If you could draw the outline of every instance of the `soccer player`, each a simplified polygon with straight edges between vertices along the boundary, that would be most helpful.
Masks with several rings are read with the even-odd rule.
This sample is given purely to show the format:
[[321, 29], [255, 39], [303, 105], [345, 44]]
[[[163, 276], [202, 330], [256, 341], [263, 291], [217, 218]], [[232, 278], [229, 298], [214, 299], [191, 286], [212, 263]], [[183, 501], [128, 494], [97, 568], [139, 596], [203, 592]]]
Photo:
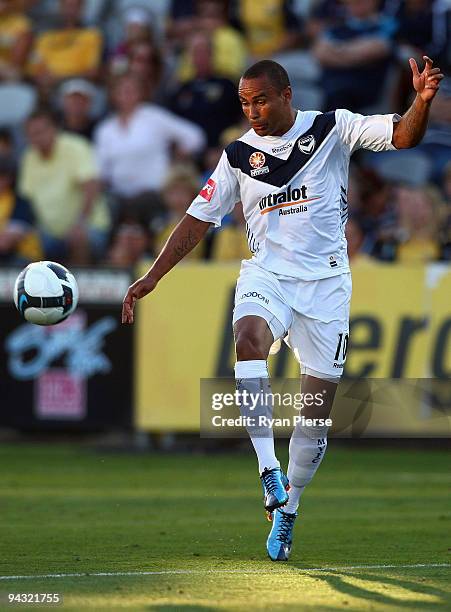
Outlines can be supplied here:
[[[252, 128], [225, 149], [217, 167], [176, 228], [148, 272], [129, 287], [123, 303], [122, 323], [132, 323], [135, 303], [155, 289], [160, 279], [199, 243], [211, 224], [220, 227], [222, 218], [232, 210], [236, 202], [241, 201], [247, 224], [247, 235], [252, 259], [243, 261], [237, 285], [233, 320], [237, 361], [235, 368], [238, 389], [256, 395], [270, 390], [267, 361], [272, 344], [283, 337], [300, 363], [302, 392], [321, 395], [322, 401], [302, 408], [305, 419], [328, 419], [347, 353], [351, 280], [344, 229], [347, 217], [347, 186], [350, 155], [359, 148], [382, 151], [414, 147], [425, 133], [430, 106], [444, 76], [429, 57], [424, 56], [425, 66], [421, 74], [414, 59], [410, 59], [416, 98], [405, 114], [364, 116], [341, 109], [327, 113], [295, 110], [292, 106], [292, 92], [287, 72], [275, 61], [263, 60], [250, 67], [241, 78], [238, 91], [243, 111]], [[271, 560], [287, 560], [291, 550], [293, 528], [301, 495], [320, 464], [327, 446], [327, 425], [308, 426], [300, 422], [294, 429], [289, 446], [289, 463], [286, 477], [275, 454], [271, 427], [247, 427], [257, 457], [264, 494], [264, 503], [273, 520], [266, 546]], [[261, 414], [270, 411], [271, 406], [257, 406]]]

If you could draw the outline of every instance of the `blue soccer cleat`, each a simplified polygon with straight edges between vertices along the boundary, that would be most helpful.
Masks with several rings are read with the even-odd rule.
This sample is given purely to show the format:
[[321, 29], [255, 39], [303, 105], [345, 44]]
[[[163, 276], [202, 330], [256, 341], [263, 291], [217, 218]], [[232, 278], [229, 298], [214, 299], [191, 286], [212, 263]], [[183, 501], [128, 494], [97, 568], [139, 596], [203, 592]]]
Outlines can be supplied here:
[[262, 473], [260, 477], [262, 483], [264, 498], [264, 508], [270, 513], [277, 508], [285, 505], [288, 500], [288, 495], [289, 483], [287, 478], [280, 467], [270, 469], [265, 469]]
[[267, 552], [272, 561], [287, 561], [291, 552], [292, 542], [292, 532], [297, 513], [285, 513], [282, 509], [277, 509], [273, 514], [273, 524], [267, 540]]

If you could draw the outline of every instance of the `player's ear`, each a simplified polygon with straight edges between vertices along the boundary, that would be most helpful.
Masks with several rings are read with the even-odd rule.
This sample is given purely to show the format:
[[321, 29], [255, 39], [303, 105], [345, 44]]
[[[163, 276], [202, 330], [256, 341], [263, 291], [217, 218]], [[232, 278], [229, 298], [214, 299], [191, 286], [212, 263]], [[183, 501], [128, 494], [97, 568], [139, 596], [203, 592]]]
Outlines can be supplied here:
[[282, 96], [285, 102], [290, 103], [291, 103], [292, 99], [292, 91], [291, 86], [287, 86], [282, 92]]

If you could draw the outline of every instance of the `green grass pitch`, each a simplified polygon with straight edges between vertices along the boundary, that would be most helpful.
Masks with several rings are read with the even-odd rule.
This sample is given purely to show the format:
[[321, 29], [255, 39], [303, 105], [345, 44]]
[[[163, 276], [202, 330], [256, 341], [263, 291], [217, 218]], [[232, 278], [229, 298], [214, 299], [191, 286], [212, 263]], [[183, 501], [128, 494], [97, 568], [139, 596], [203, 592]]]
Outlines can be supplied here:
[[[296, 526], [293, 552], [289, 564], [273, 563], [266, 557], [265, 542], [269, 526], [264, 517], [255, 460], [252, 454], [189, 455], [115, 454], [75, 446], [5, 445], [0, 449], [1, 542], [0, 573], [1, 609], [13, 609], [5, 604], [6, 593], [62, 593], [64, 600], [63, 611], [124, 609], [166, 611], [255, 610], [451, 610], [449, 485], [451, 481], [450, 456], [446, 451], [342, 447], [332, 441], [322, 466], [303, 498], [301, 515]], [[5, 580], [4, 576], [45, 575], [49, 574], [84, 574], [70, 577]], [[102, 571], [129, 575], [93, 576]]]

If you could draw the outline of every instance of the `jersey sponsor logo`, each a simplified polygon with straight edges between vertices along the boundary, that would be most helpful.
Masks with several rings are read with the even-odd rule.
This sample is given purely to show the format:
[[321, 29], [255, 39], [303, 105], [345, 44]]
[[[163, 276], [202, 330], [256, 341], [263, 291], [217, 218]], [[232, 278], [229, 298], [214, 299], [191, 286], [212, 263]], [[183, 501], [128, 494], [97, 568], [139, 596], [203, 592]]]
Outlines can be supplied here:
[[263, 168], [252, 169], [250, 172], [251, 177], [253, 177], [264, 174], [269, 173], [269, 168], [268, 166], [264, 166]]
[[266, 160], [264, 153], [259, 151], [255, 151], [250, 155], [249, 160], [249, 165], [253, 168], [250, 172], [251, 178], [262, 174], [269, 173], [269, 167], [264, 165]]
[[216, 182], [212, 179], [210, 178], [200, 192], [199, 195], [209, 202], [210, 202], [213, 196], [216, 189]]
[[264, 197], [259, 201], [258, 205], [260, 209], [260, 214], [262, 215], [277, 209], [292, 207], [295, 205], [300, 205], [295, 208], [285, 211], [279, 210], [279, 215], [299, 213], [300, 212], [306, 212], [308, 209], [306, 203], [319, 199], [319, 197], [307, 198], [307, 185], [302, 185], [298, 188], [292, 188], [290, 184], [286, 190], [268, 195]]
[[293, 147], [293, 142], [289, 142], [289, 143], [272, 148], [272, 153], [275, 154], [279, 154], [284, 152], [288, 150]]
[[309, 155], [314, 151], [316, 144], [315, 138], [314, 136], [310, 134], [299, 139], [298, 143], [298, 147], [301, 152], [305, 154]]

